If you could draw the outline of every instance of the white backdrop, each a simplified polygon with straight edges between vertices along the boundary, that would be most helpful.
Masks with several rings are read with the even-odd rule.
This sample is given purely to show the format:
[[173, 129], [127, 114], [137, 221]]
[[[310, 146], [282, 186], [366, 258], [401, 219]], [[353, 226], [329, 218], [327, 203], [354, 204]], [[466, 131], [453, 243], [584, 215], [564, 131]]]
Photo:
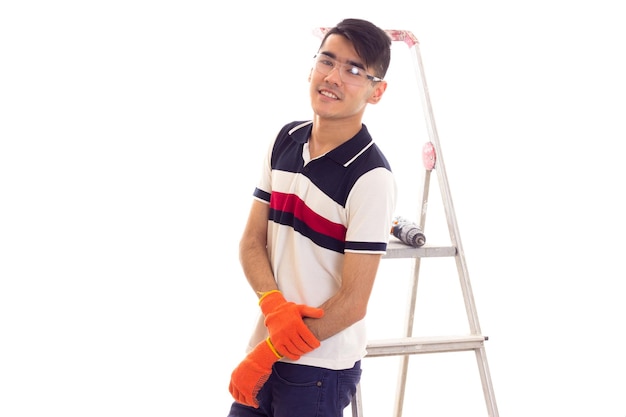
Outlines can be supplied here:
[[[626, 66], [623, 43], [626, 35], [618, 2], [511, 1], [322, 1], [304, 4], [284, 1], [215, 3], [195, 1], [3, 2], [0, 13], [0, 416], [224, 416], [231, 402], [227, 389], [230, 372], [242, 357], [257, 306], [238, 265], [237, 246], [265, 148], [285, 121], [310, 118], [306, 78], [318, 41], [311, 29], [335, 24], [344, 17], [368, 18], [386, 29], [410, 29], [418, 38], [482, 326], [500, 416], [625, 416], [626, 362], [623, 243], [625, 228], [623, 142], [626, 137]], [[415, 188], [410, 163], [426, 138], [407, 49], [396, 45], [384, 101], [366, 111], [365, 122], [390, 159], [401, 185], [399, 213], [409, 217]], [[440, 354], [413, 358], [407, 413], [432, 416], [486, 416], [472, 354]], [[441, 265], [422, 280], [418, 330], [426, 334], [463, 329], [462, 302]], [[407, 277], [385, 262], [376, 285], [369, 316], [373, 337], [401, 331]], [[394, 361], [373, 358], [364, 364], [364, 399], [366, 416], [391, 415], [396, 366]], [[429, 241], [445, 237], [427, 228]]]

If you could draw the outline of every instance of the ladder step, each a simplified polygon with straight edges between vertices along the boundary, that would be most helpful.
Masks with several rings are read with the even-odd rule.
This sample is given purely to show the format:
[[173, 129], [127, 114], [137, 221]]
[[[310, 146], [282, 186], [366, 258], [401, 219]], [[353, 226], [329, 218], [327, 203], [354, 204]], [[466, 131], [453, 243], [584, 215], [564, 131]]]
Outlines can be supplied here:
[[415, 337], [392, 339], [376, 340], [368, 342], [367, 349], [367, 357], [393, 356], [441, 352], [449, 352], [475, 350], [484, 346], [484, 342], [487, 338], [481, 335], [464, 335], [462, 336]]
[[441, 257], [454, 257], [457, 253], [457, 249], [453, 246], [423, 246], [418, 248], [407, 245], [398, 240], [398, 239], [394, 237], [389, 239], [389, 242], [387, 246], [387, 252], [383, 257], [388, 259], [399, 258], [408, 258]]

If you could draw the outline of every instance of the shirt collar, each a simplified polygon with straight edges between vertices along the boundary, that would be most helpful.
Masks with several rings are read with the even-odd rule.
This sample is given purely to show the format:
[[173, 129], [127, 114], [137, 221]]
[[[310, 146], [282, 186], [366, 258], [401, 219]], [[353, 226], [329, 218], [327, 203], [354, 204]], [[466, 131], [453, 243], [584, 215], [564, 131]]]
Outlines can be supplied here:
[[[374, 143], [366, 127], [363, 123], [361, 130], [353, 137], [336, 148], [327, 153], [326, 156], [337, 163], [347, 167], [351, 163], [355, 160], [368, 148]], [[299, 124], [289, 131], [290, 136], [297, 142], [303, 144], [307, 142], [310, 136], [312, 129], [312, 121]]]

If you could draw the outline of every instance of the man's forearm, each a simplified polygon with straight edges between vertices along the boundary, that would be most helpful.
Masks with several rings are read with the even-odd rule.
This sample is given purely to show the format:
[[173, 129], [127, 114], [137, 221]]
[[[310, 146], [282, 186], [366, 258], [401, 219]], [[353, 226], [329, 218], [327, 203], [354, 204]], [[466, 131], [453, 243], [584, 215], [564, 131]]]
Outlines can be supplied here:
[[244, 273], [250, 285], [260, 298], [261, 293], [277, 289], [276, 281], [272, 271], [266, 248], [262, 243], [249, 240], [243, 240], [240, 244], [240, 263]]
[[325, 312], [323, 317], [318, 319], [310, 318], [304, 318], [304, 321], [314, 335], [321, 341], [326, 339], [340, 332], [358, 321], [363, 317], [355, 310], [349, 308], [345, 299], [339, 293], [320, 306]]

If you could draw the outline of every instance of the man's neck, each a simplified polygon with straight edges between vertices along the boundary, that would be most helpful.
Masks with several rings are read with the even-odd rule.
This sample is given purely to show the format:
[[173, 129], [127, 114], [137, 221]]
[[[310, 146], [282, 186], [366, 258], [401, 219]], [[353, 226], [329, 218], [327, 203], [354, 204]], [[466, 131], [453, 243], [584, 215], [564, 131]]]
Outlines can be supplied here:
[[316, 117], [313, 122], [311, 136], [309, 139], [309, 150], [311, 158], [315, 158], [332, 150], [349, 140], [353, 137], [361, 130], [362, 126], [360, 119], [356, 122], [353, 120], [344, 120], [340, 121], [323, 119]]

